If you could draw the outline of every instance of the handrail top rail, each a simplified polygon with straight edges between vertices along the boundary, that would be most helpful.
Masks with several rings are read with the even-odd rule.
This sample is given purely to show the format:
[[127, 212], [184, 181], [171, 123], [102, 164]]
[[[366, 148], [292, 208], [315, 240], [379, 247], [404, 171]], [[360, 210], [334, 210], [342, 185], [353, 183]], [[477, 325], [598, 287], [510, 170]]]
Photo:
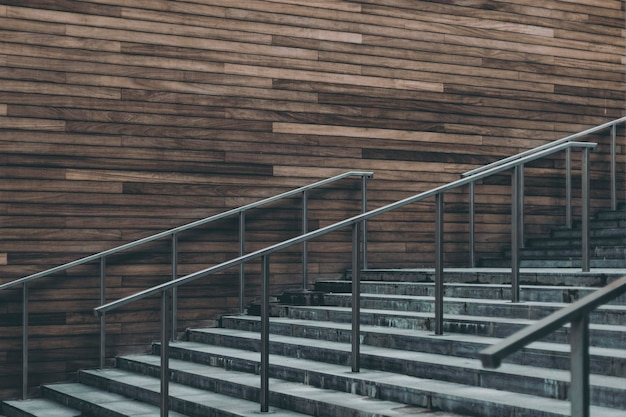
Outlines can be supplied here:
[[603, 130], [621, 123], [626, 122], [626, 116], [600, 125], [594, 127], [545, 144], [509, 157], [505, 158], [483, 166], [466, 172], [462, 174], [462, 177], [472, 176], [497, 166], [504, 164], [549, 148], [557, 146], [563, 143], [569, 142], [574, 140]]
[[0, 291], [13, 287], [78, 266], [148, 243], [170, 236], [231, 216], [244, 212], [251, 209], [277, 201], [348, 177], [357, 176], [372, 178], [374, 173], [370, 171], [348, 171], [338, 175], [267, 198], [202, 219], [189, 223], [140, 239], [103, 251], [40, 272], [0, 285]]
[[109, 311], [132, 302], [185, 284], [208, 275], [222, 271], [286, 248], [315, 238], [340, 229], [422, 200], [481, 179], [526, 163], [569, 148], [595, 148], [598, 143], [588, 142], [567, 142], [559, 145], [502, 165], [495, 167], [471, 177], [462, 178], [424, 192], [408, 197], [404, 199], [352, 217], [310, 232], [292, 238], [219, 264], [164, 283], [103, 305], [94, 309], [95, 315], [102, 315]]
[[519, 350], [530, 343], [538, 340], [564, 325], [585, 315], [602, 305], [603, 305], [622, 294], [626, 293], [626, 276], [623, 277], [566, 307], [563, 308], [542, 319], [534, 324], [525, 328], [510, 336], [500, 342], [490, 346], [480, 352], [479, 356], [484, 367], [489, 368], [496, 368], [500, 366], [502, 359]]

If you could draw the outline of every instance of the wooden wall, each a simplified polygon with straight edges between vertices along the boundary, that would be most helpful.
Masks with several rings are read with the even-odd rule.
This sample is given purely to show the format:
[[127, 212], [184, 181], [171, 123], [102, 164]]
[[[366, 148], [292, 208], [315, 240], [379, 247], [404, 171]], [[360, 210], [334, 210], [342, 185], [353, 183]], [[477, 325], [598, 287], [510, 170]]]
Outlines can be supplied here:
[[[467, 170], [624, 115], [624, 2], [616, 0], [436, 0], [183, 0], [0, 0], [0, 283], [349, 170], [373, 170], [369, 207], [374, 208], [456, 179]], [[70, 378], [74, 369], [96, 364], [98, 325], [91, 311], [98, 301], [98, 265], [88, 265], [35, 283], [30, 290], [32, 384]], [[432, 200], [370, 221], [370, 267], [414, 267], [432, 264]], [[169, 279], [169, 245], [167, 241], [108, 260], [107, 299], [112, 300]], [[528, 235], [540, 233], [563, 221], [563, 158], [555, 157], [527, 168]], [[494, 256], [509, 242], [509, 175], [500, 175], [478, 186], [478, 247], [481, 256]], [[213, 320], [238, 306], [235, 270], [181, 291], [181, 329]], [[19, 394], [21, 292], [7, 291], [0, 295], [0, 399]], [[181, 237], [181, 274], [224, 261], [238, 252], [235, 219]], [[109, 355], [130, 349], [144, 349], [157, 332], [158, 300], [145, 302], [109, 317]], [[247, 249], [253, 250], [297, 234], [300, 226], [300, 201], [291, 200], [249, 214]], [[359, 180], [345, 180], [310, 195], [310, 229], [359, 213]], [[339, 277], [349, 265], [349, 232], [333, 234], [311, 244], [310, 279]], [[446, 261], [450, 266], [467, 263], [467, 190], [447, 194]], [[298, 250], [291, 250], [272, 257], [274, 294], [300, 283]], [[593, 207], [608, 206], [607, 135], [593, 156]], [[257, 297], [259, 264], [248, 266], [247, 302]], [[618, 167], [623, 175], [625, 159], [620, 153]], [[620, 198], [624, 199], [624, 184], [620, 178]], [[625, 147], [621, 128], [619, 151]]]

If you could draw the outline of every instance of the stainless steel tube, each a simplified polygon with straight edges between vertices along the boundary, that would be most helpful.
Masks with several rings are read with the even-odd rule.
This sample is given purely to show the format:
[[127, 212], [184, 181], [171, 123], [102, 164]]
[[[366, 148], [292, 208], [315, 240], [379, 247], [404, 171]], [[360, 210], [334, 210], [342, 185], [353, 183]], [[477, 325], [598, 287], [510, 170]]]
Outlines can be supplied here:
[[[368, 266], [368, 239], [367, 224], [367, 220], [363, 220], [361, 224], [362, 240], [362, 268], [367, 270]], [[368, 209], [368, 197], [367, 192], [368, 176], [362, 176], [362, 183], [361, 187], [362, 191], [362, 205], [361, 214], [367, 213]]]
[[474, 268], [476, 266], [475, 251], [475, 183], [473, 180], [469, 185], [469, 263], [470, 268]]
[[571, 155], [571, 148], [567, 148], [566, 151], [566, 179], [565, 177], [566, 183], [566, 227], [571, 229], [573, 224], [572, 219], [572, 178]]
[[[176, 340], [177, 334], [177, 308], [178, 288], [172, 288], [172, 304], [171, 308], [172, 312], [171, 337], [172, 341]], [[172, 261], [172, 280], [176, 280], [178, 277], [178, 234], [174, 233], [172, 235], [172, 255], [171, 253]]]
[[170, 317], [169, 310], [169, 290], [162, 291], [161, 310], [161, 353], [160, 358], [161, 362], [160, 383], [160, 417], [168, 417], [169, 413], [169, 335], [170, 337], [169, 322]]
[[443, 335], [443, 290], [444, 292], [443, 279], [444, 249], [443, 225], [444, 226], [444, 193], [440, 193], [436, 195], [435, 232], [435, 298], [434, 302], [435, 324], [435, 335]]
[[[308, 241], [304, 241], [302, 244], [302, 274], [303, 290], [307, 290], [308, 286]], [[302, 230], [301, 232], [304, 236], [308, 231], [308, 191], [304, 190], [302, 197]]]
[[511, 244], [511, 267], [512, 275], [511, 279], [512, 287], [512, 302], [519, 302], [519, 285], [520, 263], [520, 242], [522, 222], [521, 221], [521, 177], [522, 175], [520, 166], [519, 165], [514, 168], [512, 179], [512, 202], [511, 215], [512, 219]]
[[590, 384], [589, 375], [590, 371], [589, 356], [589, 318], [587, 314], [571, 322], [571, 333], [570, 337], [571, 351], [571, 379], [569, 396], [571, 403], [571, 417], [590, 417]]
[[[106, 316], [104, 313], [100, 318], [100, 345], [99, 360], [100, 368], [104, 368], [106, 359]], [[100, 259], [100, 305], [104, 305], [106, 301], [106, 257], [102, 256]]]
[[269, 282], [270, 260], [268, 255], [262, 257], [262, 283], [261, 306], [261, 356], [260, 361], [261, 365], [260, 374], [261, 379], [260, 384], [260, 411], [266, 414], [269, 410], [269, 351], [270, 347], [269, 340], [269, 297]]
[[28, 325], [29, 327], [28, 318], [28, 283], [24, 281], [22, 289], [22, 399], [26, 400], [28, 396], [28, 369], [29, 365], [28, 350]]
[[610, 167], [611, 175], [611, 209], [616, 211], [617, 207], [617, 185], [616, 162], [616, 145], [616, 125], [614, 124], [611, 128], [611, 163]]
[[[239, 313], [243, 315], [245, 308], [244, 304], [245, 302], [245, 264], [243, 263], [239, 265]], [[243, 256], [245, 252], [245, 211], [241, 211], [239, 214], [239, 257]]]
[[590, 194], [589, 196], [590, 186], [589, 157], [590, 152], [589, 148], [583, 148], [582, 167], [581, 189], [582, 209], [581, 219], [582, 227], [582, 271], [590, 271], [590, 241], [589, 243], [590, 235], [589, 231], [590, 199]]
[[360, 283], [360, 273], [361, 269], [360, 262], [359, 222], [352, 225], [352, 320], [351, 349], [352, 347], [351, 358], [352, 372], [360, 372]]

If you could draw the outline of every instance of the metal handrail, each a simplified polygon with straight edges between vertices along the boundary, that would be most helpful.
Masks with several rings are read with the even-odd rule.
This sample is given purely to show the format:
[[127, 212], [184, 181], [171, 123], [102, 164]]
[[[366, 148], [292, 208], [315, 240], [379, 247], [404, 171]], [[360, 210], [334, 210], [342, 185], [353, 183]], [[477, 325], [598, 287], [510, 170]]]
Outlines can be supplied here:
[[[498, 166], [519, 160], [525, 157], [560, 145], [564, 143], [571, 142], [576, 140], [607, 129], [611, 128], [610, 161], [610, 176], [611, 180], [610, 187], [611, 209], [616, 211], [617, 205], [617, 177], [616, 160], [617, 162], [616, 130], [617, 124], [626, 123], [626, 117], [617, 119], [568, 136], [520, 153], [463, 173], [462, 178], [470, 177]], [[469, 236], [470, 267], [476, 266], [475, 255], [475, 181], [470, 184], [469, 197], [470, 211]], [[573, 224], [572, 219], [572, 193], [571, 154], [568, 149], [566, 152], [566, 194], [565, 221], [566, 227], [571, 229]], [[524, 238], [524, 209], [523, 202], [520, 206], [520, 234], [519, 238], [520, 244], [523, 244]], [[520, 189], [520, 200], [524, 200], [523, 180], [523, 176], [519, 185]]]
[[[443, 196], [444, 192], [466, 185], [472, 182], [513, 168], [517, 171], [526, 163], [539, 159], [557, 152], [573, 148], [583, 148], [585, 156], [598, 144], [585, 142], [567, 142], [489, 169], [468, 178], [463, 178], [410, 197], [301, 235], [171, 281], [106, 304], [94, 309], [95, 314], [103, 318], [107, 312], [153, 295], [161, 294], [162, 300], [161, 345], [161, 417], [167, 416], [169, 391], [168, 393], [169, 358], [168, 321], [165, 315], [168, 307], [168, 297], [169, 291], [206, 276], [261, 258], [263, 266], [261, 313], [261, 412], [267, 412], [269, 407], [269, 390], [268, 386], [269, 370], [269, 260], [271, 254], [294, 245], [303, 243], [346, 227], [352, 226], [352, 350], [351, 359], [353, 372], [358, 372], [360, 368], [359, 348], [360, 332], [359, 325], [360, 305], [360, 275], [363, 245], [360, 241], [359, 228], [369, 219], [430, 197], [436, 197], [436, 253], [435, 304], [435, 334], [443, 334]], [[513, 279], [513, 293], [519, 294], [519, 280]], [[514, 276], [519, 274], [519, 263], [513, 263], [512, 267]], [[586, 156], [584, 166], [589, 162]]]
[[466, 172], [461, 176], [466, 177], [471, 176], [482, 172], [497, 166], [505, 164], [533, 154], [559, 145], [563, 143], [572, 141], [609, 128], [621, 123], [626, 123], [626, 117], [622, 117], [622, 118], [611, 121], [594, 127], [568, 136], [551, 142], [517, 154], [494, 162], [478, 168]]
[[571, 401], [571, 417], [589, 417], [590, 404], [589, 383], [590, 366], [589, 353], [589, 314], [598, 307], [626, 293], [626, 277], [621, 278], [568, 306], [544, 318], [536, 323], [481, 351], [479, 356], [485, 368], [496, 368], [500, 366], [502, 360], [508, 356], [518, 351], [527, 345], [543, 338], [566, 324], [571, 323], [570, 336], [571, 351], [570, 356], [571, 378], [569, 394]]
[[[344, 173], [227, 211], [174, 228], [140, 239], [55, 267], [0, 285], [0, 291], [22, 285], [23, 290], [22, 303], [22, 314], [23, 318], [22, 329], [22, 393], [23, 399], [27, 399], [28, 383], [28, 284], [33, 281], [42, 278], [82, 265], [96, 261], [100, 262], [100, 305], [105, 304], [106, 292], [106, 261], [109, 256], [149, 243], [165, 238], [171, 238], [172, 252], [171, 256], [172, 272], [172, 279], [178, 278], [178, 235], [183, 232], [218, 220], [237, 215], [239, 216], [239, 251], [242, 256], [245, 249], [245, 214], [249, 210], [300, 194], [303, 194], [303, 233], [305, 233], [308, 218], [307, 209], [308, 193], [313, 189], [350, 177], [361, 177], [362, 181], [361, 187], [363, 200], [367, 199], [367, 179], [372, 178], [374, 173], [367, 171], [349, 171]], [[243, 263], [239, 273], [239, 310], [243, 313], [245, 284]], [[100, 366], [104, 365], [105, 318], [101, 316], [100, 329]], [[177, 311], [176, 304], [176, 296], [174, 292], [172, 311], [171, 339], [175, 339], [176, 334]], [[303, 288], [307, 288], [307, 250], [304, 246], [302, 259]], [[366, 211], [367, 201], [362, 201], [362, 212]], [[367, 231], [364, 226], [362, 234], [365, 241]]]

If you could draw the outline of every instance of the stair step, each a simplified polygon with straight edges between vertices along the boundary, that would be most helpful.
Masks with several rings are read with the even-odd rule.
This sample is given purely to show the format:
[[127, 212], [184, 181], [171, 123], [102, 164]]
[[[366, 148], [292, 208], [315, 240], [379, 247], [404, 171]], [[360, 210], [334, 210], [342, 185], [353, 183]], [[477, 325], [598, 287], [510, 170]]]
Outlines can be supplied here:
[[[582, 266], [581, 258], [567, 259], [545, 259], [522, 259], [519, 265], [523, 268], [536, 269], [549, 269], [568, 268], [580, 270]], [[596, 259], [590, 258], [590, 268], [595, 269], [626, 269], [626, 259]], [[510, 259], [502, 258], [492, 259], [488, 258], [480, 259], [480, 266], [488, 268], [505, 268], [510, 266]]]
[[[59, 384], [42, 386], [42, 395], [46, 398], [63, 404], [70, 407], [80, 410], [84, 415], [96, 417], [128, 417], [159, 416], [160, 414], [157, 406], [134, 400], [126, 396], [78, 383], [68, 383], [66, 384]], [[189, 416], [178, 412], [170, 411], [170, 417], [189, 417]], [[117, 372], [116, 369], [111, 372]], [[157, 382], [157, 391], [159, 386]]]
[[[517, 318], [521, 318], [533, 320], [538, 320], [567, 306], [567, 303], [543, 302], [535, 302], [513, 303], [501, 300], [485, 300], [445, 297], [444, 302], [444, 314]], [[372, 310], [386, 310], [434, 313], [434, 297], [424, 296], [386, 295], [361, 293], [361, 309]], [[612, 305], [600, 307], [590, 314], [590, 323], [614, 324], [618, 325], [626, 323], [626, 306]], [[345, 294], [327, 294], [324, 300], [327, 305], [341, 307], [352, 307], [352, 295]]]
[[[522, 285], [520, 289], [520, 302], [555, 302], [570, 303], [592, 293], [599, 288], [590, 287]], [[511, 300], [511, 285], [450, 283], [444, 285], [444, 297], [490, 300]], [[422, 282], [391, 282], [361, 281], [361, 293], [415, 296], [434, 296], [434, 284]], [[351, 281], [341, 280], [316, 281], [315, 288], [319, 291], [330, 293], [351, 293]], [[609, 305], [626, 305], [626, 294], [612, 301]]]
[[[580, 249], [582, 245], [581, 235], [567, 238], [542, 238], [530, 239], [525, 242], [525, 247], [529, 248], [544, 249]], [[590, 237], [589, 244], [590, 248], [601, 247], [605, 248], [612, 247], [620, 248], [626, 246], [626, 239], [621, 237], [612, 237], [598, 238]]]
[[[626, 237], [626, 228], [622, 227], [610, 228], [595, 228], [590, 225], [589, 236], [592, 241], [595, 239], [599, 240], [606, 238], [620, 238], [622, 239]], [[558, 239], [580, 239], [582, 234], [581, 229], [559, 229], [553, 231], [551, 238]]]
[[0, 415], [0, 417], [30, 417], [79, 417], [83, 415], [81, 411], [68, 407], [56, 402], [43, 398], [37, 398], [24, 401], [7, 401], [3, 403], [2, 411], [6, 415]]
[[[501, 339], [470, 335], [448, 334], [436, 336], [429, 332], [419, 331], [396, 330], [389, 333], [383, 329], [363, 325], [361, 331], [364, 336], [364, 343], [361, 347], [363, 353], [370, 349], [376, 352], [387, 352], [402, 356], [406, 354], [410, 357], [416, 352], [426, 354], [446, 355], [458, 358], [475, 360], [481, 350]], [[313, 345], [307, 338], [272, 334], [270, 338], [271, 353], [287, 356], [348, 365], [350, 350], [346, 343], [318, 339]], [[568, 370], [570, 365], [569, 356], [569, 345], [541, 342], [537, 342], [528, 346], [521, 351], [508, 357], [505, 362], [520, 365], [527, 365], [564, 370]], [[260, 333], [224, 328], [188, 330], [189, 341], [228, 348], [237, 348], [252, 351], [260, 351]], [[626, 351], [622, 349], [605, 349], [591, 346], [590, 351], [590, 370], [593, 374], [626, 377]], [[372, 359], [372, 368], [379, 363], [379, 359]], [[350, 331], [349, 326], [342, 325], [343, 330]], [[376, 353], [368, 353], [371, 357], [376, 358]]]
[[[512, 319], [497, 317], [487, 317], [447, 314], [444, 318], [443, 328], [445, 332], [465, 333], [500, 338], [507, 337], [536, 321], [525, 319]], [[281, 316], [290, 318], [286, 320], [275, 319], [271, 321], [270, 325], [278, 333], [291, 332], [293, 327], [297, 322], [288, 320], [293, 319], [304, 321], [321, 321], [343, 323], [350, 323], [352, 316], [351, 309], [343, 307], [303, 307], [283, 306]], [[361, 324], [379, 326], [385, 328], [393, 328], [434, 331], [434, 314], [418, 312], [401, 312], [390, 310], [379, 310], [361, 309]], [[610, 348], [622, 348], [626, 342], [626, 326], [590, 324], [590, 340], [593, 345]], [[546, 337], [544, 340], [561, 343], [567, 343], [569, 326], [565, 326]], [[223, 320], [223, 325], [231, 328], [231, 321], [238, 321], [244, 323], [252, 318], [240, 316]], [[258, 327], [256, 323], [249, 322], [254, 328]]]
[[[68, 404], [82, 411], [87, 415], [97, 417], [157, 417], [161, 414], [157, 405], [159, 396], [160, 384], [158, 378], [135, 374], [119, 369], [104, 369], [100, 370], [81, 371], [80, 378], [108, 388], [106, 389], [81, 383], [63, 384], [44, 386], [42, 392], [46, 397]], [[233, 397], [209, 392], [204, 390], [170, 382], [170, 406], [169, 417], [198, 417], [208, 415], [218, 417], [254, 417], [259, 415], [259, 404]], [[302, 414], [271, 408], [272, 415], [279, 417], [302, 417]]]
[[[569, 415], [569, 402], [565, 401], [522, 394], [511, 394], [503, 391], [419, 378], [366, 369], [358, 373], [347, 372], [346, 367], [303, 360], [279, 358], [272, 355], [269, 363], [285, 362], [284, 367], [293, 379], [297, 377], [293, 374], [301, 371], [301, 377], [308, 384], [314, 383], [325, 387], [322, 389], [299, 383], [291, 383], [270, 379], [271, 397], [277, 395], [314, 415], [330, 416], [398, 416], [423, 415], [425, 407], [448, 410], [452, 412], [465, 412], [467, 401], [471, 402], [474, 412], [485, 417], [513, 414], [523, 408], [526, 416], [560, 416]], [[198, 384], [224, 387], [239, 384], [238, 392], [249, 389], [256, 390], [259, 379], [258, 375], [194, 364], [183, 361], [172, 360], [171, 368], [176, 378]], [[135, 365], [149, 368], [148, 372], [158, 372], [158, 358], [153, 356], [134, 357], [129, 358]], [[331, 404], [326, 406], [324, 411], [318, 414], [319, 410], [308, 404], [316, 400], [318, 395], [322, 396], [324, 401]], [[620, 411], [595, 406], [593, 411], [606, 416], [618, 416]], [[255, 367], [257, 362], [251, 355], [240, 354]], [[382, 394], [398, 400], [378, 399]]]
[[[579, 259], [574, 259], [570, 260], [564, 259], [562, 260], [522, 260], [521, 263], [522, 267], [531, 268], [540, 268], [544, 267], [549, 268], [582, 268], [582, 261]], [[626, 259], [590, 259], [590, 268], [626, 268]]]
[[623, 206], [617, 209], [619, 210], [611, 211], [606, 211], [598, 212], [596, 216], [596, 219], [601, 220], [626, 220], [626, 211]]
[[[575, 248], [565, 248], [561, 247], [556, 249], [533, 249], [531, 245], [527, 248], [523, 248], [520, 252], [523, 259], [530, 259], [534, 258], [539, 259], [556, 259], [563, 258], [580, 259], [583, 250], [579, 247]], [[590, 254], [593, 259], [603, 260], [606, 259], [626, 259], [626, 246], [613, 247], [592, 247]], [[504, 259], [510, 259], [511, 253], [508, 249], [504, 254]]]
[[[579, 268], [566, 269], [562, 268], [522, 268], [520, 272], [520, 283], [524, 285], [594, 287], [602, 287], [626, 274], [625, 270], [605, 269], [598, 269], [582, 274]], [[508, 265], [501, 267], [473, 268], [445, 268], [444, 273], [444, 282], [448, 284], [458, 283], [473, 284], [494, 284], [499, 285], [511, 283], [510, 260]], [[361, 272], [361, 281], [402, 282], [435, 282], [435, 270], [431, 268], [416, 268], [414, 269], [369, 269]], [[352, 279], [349, 274], [346, 279]]]
[[[256, 401], [259, 396], [260, 376], [253, 374], [171, 359], [170, 364], [171, 378], [176, 382], [171, 383], [171, 392], [173, 407], [185, 403], [190, 415], [207, 415], [207, 404], [216, 404], [218, 396], [224, 398], [221, 403], [230, 411], [242, 410], [241, 415], [258, 415], [260, 407]], [[296, 411], [287, 411], [280, 409], [272, 409], [272, 416], [283, 416], [323, 415], [329, 417], [341, 417], [345, 416], [362, 417], [376, 416], [399, 417], [422, 414], [423, 408], [396, 402], [380, 400], [369, 397], [355, 389], [355, 393], [334, 391], [270, 378], [270, 403], [275, 406], [284, 405]], [[158, 377], [117, 369], [113, 372], [107, 371], [81, 371], [81, 379], [92, 384], [131, 393], [138, 396], [150, 396], [158, 393]], [[126, 359], [135, 363], [135, 368], [152, 375], [159, 374], [160, 357], [150, 355], [138, 355]], [[229, 396], [234, 395], [246, 401]], [[219, 391], [220, 395], [209, 391]]]

